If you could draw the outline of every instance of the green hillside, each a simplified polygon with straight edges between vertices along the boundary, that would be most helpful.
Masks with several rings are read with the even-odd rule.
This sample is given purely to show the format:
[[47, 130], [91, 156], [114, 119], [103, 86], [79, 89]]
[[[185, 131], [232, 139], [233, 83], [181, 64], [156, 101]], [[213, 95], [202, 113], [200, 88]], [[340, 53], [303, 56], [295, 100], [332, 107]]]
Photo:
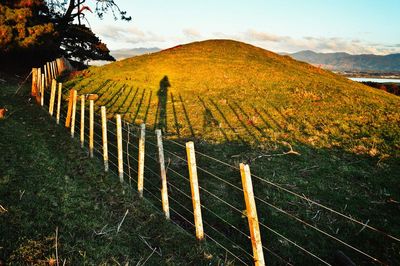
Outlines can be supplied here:
[[[73, 73], [64, 84], [65, 94], [69, 88], [76, 88], [79, 94], [95, 93], [99, 95], [96, 106], [106, 105], [110, 119], [116, 113], [122, 114], [124, 119], [135, 124], [146, 123], [149, 132], [156, 128], [162, 128], [166, 137], [165, 146], [168, 169], [168, 183], [171, 188], [172, 207], [185, 214], [186, 219], [192, 220], [192, 216], [185, 209], [191, 209], [190, 203], [180, 191], [190, 194], [186, 164], [176, 156], [185, 157], [185, 149], [170, 140], [183, 144], [188, 139], [196, 141], [196, 150], [235, 166], [242, 162], [249, 163], [253, 174], [259, 176], [253, 180], [255, 194], [260, 221], [331, 263], [334, 251], [343, 250], [359, 265], [371, 265], [371, 260], [306, 226], [289, 215], [295, 216], [390, 264], [399, 264], [400, 244], [307, 201], [310, 198], [395, 236], [400, 236], [400, 227], [395, 218], [398, 213], [400, 197], [399, 175], [400, 171], [400, 98], [396, 96], [353, 82], [335, 74], [247, 44], [228, 40], [211, 40], [183, 45], [152, 54], [138, 56], [101, 67], [92, 67], [82, 72]], [[248, 233], [246, 221], [242, 216], [202, 190], [202, 204], [213, 212], [204, 210], [204, 219], [208, 224], [205, 231], [231, 249], [237, 256], [244, 256], [238, 246], [250, 252], [249, 240], [235, 231], [227, 222]], [[239, 171], [202, 155], [196, 155], [199, 169], [199, 182], [203, 188], [231, 204], [238, 210], [243, 210], [243, 193], [232, 188], [232, 184], [241, 187]], [[262, 227], [263, 244], [286, 260], [301, 265], [310, 265], [316, 261], [280, 236]], [[146, 144], [146, 168], [157, 169], [156, 150], [150, 143], [156, 141], [149, 135]], [[146, 170], [146, 185], [155, 193], [159, 193], [158, 187], [150, 188], [159, 181], [159, 175]], [[282, 265], [282, 261], [265, 250], [271, 265]], [[300, 198], [273, 186], [271, 182], [308, 198]], [[224, 241], [218, 233], [229, 236], [229, 240]], [[284, 213], [267, 204], [280, 207]], [[133, 147], [129, 154], [137, 154]], [[173, 220], [183, 221], [175, 216]], [[213, 232], [211, 226], [218, 229]]]
[[[266, 140], [277, 140], [294, 141], [315, 147], [339, 147], [355, 153], [368, 153], [372, 155], [399, 155], [400, 141], [400, 115], [398, 111], [400, 106], [400, 98], [378, 91], [348, 80], [332, 73], [244, 43], [225, 40], [213, 40], [184, 45], [152, 54], [139, 56], [113, 63], [103, 67], [92, 67], [68, 83], [66, 87], [74, 87], [82, 93], [98, 92], [101, 96], [96, 105], [108, 104], [112, 112], [124, 114], [125, 119], [138, 124], [144, 122], [151, 126], [156, 125], [165, 129], [168, 134], [183, 137], [195, 137], [217, 142], [230, 141], [241, 141], [259, 144]], [[165, 90], [159, 90], [167, 84], [171, 85]], [[164, 76], [169, 80], [162, 84]], [[160, 102], [161, 111], [157, 110]]]

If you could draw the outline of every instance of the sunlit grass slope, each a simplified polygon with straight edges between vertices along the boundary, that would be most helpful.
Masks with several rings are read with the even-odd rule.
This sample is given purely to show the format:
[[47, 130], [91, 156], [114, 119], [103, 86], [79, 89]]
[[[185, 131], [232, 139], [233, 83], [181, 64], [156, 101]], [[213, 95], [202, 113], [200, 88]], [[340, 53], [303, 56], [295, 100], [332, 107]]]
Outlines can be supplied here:
[[125, 119], [138, 124], [144, 122], [151, 127], [161, 127], [170, 135], [181, 137], [197, 137], [213, 142], [237, 141], [260, 145], [266, 140], [296, 142], [320, 148], [340, 147], [350, 152], [368, 154], [374, 156], [399, 155], [400, 141], [400, 98], [350, 81], [345, 78], [301, 62], [244, 43], [227, 40], [211, 40], [179, 46], [156, 53], [135, 57], [100, 67], [90, 68], [67, 83], [67, 88], [76, 88], [82, 93], [97, 93], [101, 96], [95, 105], [106, 105], [110, 113], [122, 113]]

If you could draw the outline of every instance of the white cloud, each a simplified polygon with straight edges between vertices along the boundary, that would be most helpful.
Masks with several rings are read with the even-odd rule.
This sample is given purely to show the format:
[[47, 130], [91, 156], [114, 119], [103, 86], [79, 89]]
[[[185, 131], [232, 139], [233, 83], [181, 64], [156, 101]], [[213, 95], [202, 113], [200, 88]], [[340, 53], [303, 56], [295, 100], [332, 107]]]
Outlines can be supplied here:
[[182, 30], [183, 33], [185, 37], [190, 38], [188, 39], [192, 39], [201, 38], [202, 37], [201, 33], [197, 30], [193, 28], [186, 28]]
[[269, 50], [280, 52], [284, 51], [287, 52], [296, 52], [302, 50], [310, 50], [327, 53], [332, 52], [346, 52], [352, 54], [386, 54], [400, 52], [400, 47], [396, 47], [396, 45], [389, 46], [381, 44], [374, 44], [366, 42], [360, 39], [346, 39], [338, 37], [330, 37], [332, 38], [307, 36], [299, 38], [293, 38], [288, 36], [272, 34], [267, 32], [259, 31], [252, 29], [248, 29], [247, 31], [232, 35], [221, 33], [213, 33], [212, 37], [223, 38], [229, 38], [251, 43]]
[[285, 36], [281, 36], [268, 33], [267, 32], [257, 31], [253, 29], [250, 29], [243, 33], [243, 37], [248, 40], [252, 41], [271, 42], [281, 42], [290, 39], [289, 37]]
[[386, 54], [395, 52], [395, 49], [389, 49], [380, 44], [372, 44], [365, 42], [361, 40], [349, 40], [337, 37], [333, 38], [326, 38], [322, 37], [318, 38], [314, 38], [304, 37], [306, 38], [294, 39], [290, 39], [283, 45], [292, 51], [307, 50], [312, 50], [318, 52], [322, 52], [326, 53], [333, 52], [346, 52], [352, 54]]
[[362, 40], [360, 36], [352, 39], [348, 39], [337, 37], [330, 37], [332, 38], [323, 37], [307, 36], [295, 38], [289, 36], [273, 34], [269, 32], [252, 29], [236, 33], [216, 32], [207, 34], [201, 33], [197, 28], [183, 28], [180, 34], [173, 36], [166, 36], [150, 31], [145, 31], [133, 26], [122, 26], [109, 24], [98, 28], [94, 30], [109, 47], [114, 50], [123, 48], [146, 47], [156, 47], [165, 48], [197, 40], [216, 39], [233, 39], [249, 43], [276, 52], [296, 52], [302, 50], [312, 50], [318, 52], [345, 52], [353, 54], [364, 54], [368, 53], [379, 54], [400, 53], [400, 48], [399, 44], [385, 44], [369, 43]]
[[165, 37], [162, 36], [150, 31], [143, 31], [135, 27], [129, 26], [131, 27], [125, 27], [113, 25], [106, 25], [94, 30], [98, 34], [101, 38], [101, 39], [115, 47], [114, 49], [121, 48], [120, 45], [127, 47], [138, 45], [145, 45], [151, 43], [161, 43], [165, 41]]

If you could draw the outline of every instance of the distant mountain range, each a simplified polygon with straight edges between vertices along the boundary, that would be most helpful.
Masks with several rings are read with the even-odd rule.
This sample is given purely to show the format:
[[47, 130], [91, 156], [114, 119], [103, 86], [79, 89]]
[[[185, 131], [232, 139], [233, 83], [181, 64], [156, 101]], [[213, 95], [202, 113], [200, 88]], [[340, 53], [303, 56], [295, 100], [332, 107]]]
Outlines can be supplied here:
[[[393, 54], [381, 56], [382, 55], [366, 54], [354, 55], [342, 52], [332, 53], [318, 53], [310, 50], [306, 50], [291, 54], [287, 53], [282, 53], [283, 55], [287, 55], [297, 60], [306, 62], [317, 66], [321, 66], [322, 68], [337, 71], [349, 71], [353, 72], [357, 71], [376, 72], [400, 72], [400, 54]], [[139, 55], [157, 52], [163, 50], [154, 46], [153, 48], [140, 48], [124, 49], [112, 50], [111, 53], [118, 61], [127, 58]]]
[[161, 50], [162, 49], [154, 47], [152, 48], [139, 48], [125, 49], [111, 50], [111, 55], [117, 60], [121, 60], [127, 58], [128, 58], [139, 55], [157, 52]]
[[285, 54], [297, 60], [306, 62], [315, 65], [320, 66], [326, 69], [338, 71], [362, 71], [385, 72], [395, 72], [400, 71], [400, 54], [391, 54], [382, 56], [380, 55], [369, 54], [353, 55], [346, 53], [342, 52], [334, 53], [318, 53], [308, 50], [290, 54]]

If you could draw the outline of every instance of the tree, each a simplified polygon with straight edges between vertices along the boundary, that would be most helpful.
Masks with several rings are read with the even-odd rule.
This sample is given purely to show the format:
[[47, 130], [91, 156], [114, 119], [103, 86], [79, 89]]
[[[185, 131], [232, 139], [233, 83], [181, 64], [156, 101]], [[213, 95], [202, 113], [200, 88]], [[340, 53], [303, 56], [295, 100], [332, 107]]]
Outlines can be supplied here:
[[11, 52], [15, 50], [27, 49], [31, 49], [48, 44], [46, 41], [55, 36], [54, 24], [47, 20], [40, 14], [46, 12], [46, 6], [42, 0], [32, 0], [28, 1], [4, 1], [0, 1], [0, 50], [3, 52]]
[[[84, 22], [87, 22], [85, 15], [86, 12], [92, 12], [91, 8], [85, 4], [86, 0], [0, 0], [0, 56], [4, 57], [13, 58], [20, 57], [29, 58], [33, 61], [44, 61], [62, 55], [68, 58], [82, 62], [89, 60], [115, 60], [109, 53], [109, 50]], [[127, 16], [125, 11], [121, 10], [114, 0], [93, 0], [94, 12], [100, 19], [107, 13], [111, 13], [115, 19], [119, 19], [128, 21], [132, 18]]]

